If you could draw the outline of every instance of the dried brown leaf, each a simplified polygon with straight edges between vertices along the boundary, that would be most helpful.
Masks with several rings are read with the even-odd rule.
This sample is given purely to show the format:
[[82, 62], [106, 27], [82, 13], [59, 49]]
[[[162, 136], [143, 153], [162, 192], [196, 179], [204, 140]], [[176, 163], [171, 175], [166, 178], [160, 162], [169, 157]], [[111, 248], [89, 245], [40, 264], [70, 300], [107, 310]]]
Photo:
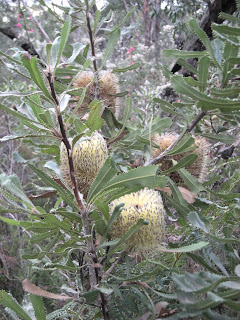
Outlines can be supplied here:
[[73, 299], [72, 297], [64, 295], [55, 294], [42, 289], [39, 287], [30, 282], [30, 280], [28, 279], [24, 279], [22, 282], [22, 284], [23, 290], [27, 292], [35, 295], [44, 297], [54, 299], [60, 300], [64, 301], [69, 299]]

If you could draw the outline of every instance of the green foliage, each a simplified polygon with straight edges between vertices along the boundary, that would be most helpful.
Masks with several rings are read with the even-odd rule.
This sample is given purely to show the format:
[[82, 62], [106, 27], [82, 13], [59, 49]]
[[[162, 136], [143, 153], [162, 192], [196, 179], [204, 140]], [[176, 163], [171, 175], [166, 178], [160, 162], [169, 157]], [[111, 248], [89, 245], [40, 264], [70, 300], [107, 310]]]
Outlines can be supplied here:
[[[93, 39], [87, 46], [77, 43], [70, 47], [71, 35], [74, 31], [73, 18], [80, 20], [88, 16], [94, 3], [74, 1], [72, 9], [55, 5], [67, 15], [60, 34], [52, 43], [46, 45], [47, 64], [35, 57], [27, 57], [20, 51], [16, 51], [13, 57], [0, 53], [12, 63], [10, 67], [31, 81], [32, 88], [24, 88], [24, 92], [3, 92], [2, 96], [6, 99], [0, 107], [6, 114], [17, 119], [24, 134], [5, 135], [0, 141], [9, 143], [20, 139], [31, 146], [37, 155], [44, 153], [43, 158], [24, 159], [24, 155], [15, 154], [16, 159], [31, 170], [34, 183], [29, 190], [22, 187], [16, 175], [1, 174], [0, 179], [2, 195], [0, 201], [1, 220], [10, 226], [17, 226], [30, 236], [31, 247], [22, 254], [22, 259], [30, 260], [28, 275], [33, 278], [34, 271], [64, 276], [62, 288], [74, 298], [74, 302], [47, 314], [41, 297], [30, 294], [31, 308], [37, 319], [109, 319], [106, 313], [113, 319], [134, 319], [149, 311], [152, 319], [158, 318], [155, 309], [156, 304], [163, 299], [168, 303], [169, 319], [185, 319], [190, 317], [212, 319], [221, 318], [216, 307], [220, 305], [230, 317], [236, 317], [239, 310], [240, 263], [238, 254], [239, 236], [235, 229], [239, 229], [239, 168], [236, 161], [232, 170], [231, 163], [217, 163], [219, 172], [230, 177], [218, 188], [211, 181], [211, 177], [203, 186], [186, 168], [196, 162], [194, 139], [190, 133], [193, 127], [196, 134], [209, 138], [214, 142], [233, 145], [236, 141], [233, 136], [231, 127], [238, 128], [240, 107], [239, 90], [233, 79], [240, 73], [238, 53], [239, 27], [230, 25], [213, 26], [215, 40], [211, 42], [194, 19], [190, 19], [189, 26], [206, 48], [204, 52], [189, 52], [166, 49], [165, 55], [175, 59], [194, 74], [194, 78], [174, 75], [162, 68], [179, 96], [179, 102], [170, 103], [150, 94], [149, 106], [155, 103], [161, 111], [161, 115], [147, 114], [144, 124], [134, 124], [129, 121], [134, 100], [129, 97], [125, 100], [125, 109], [119, 119], [104, 105], [105, 101], [98, 101], [98, 71], [106, 66], [107, 61], [115, 49], [123, 26], [132, 13], [132, 8], [121, 23], [107, 31], [107, 44], [97, 71], [95, 63], [91, 69], [92, 60], [96, 61]], [[118, 205], [110, 216], [109, 204], [113, 199], [147, 188], [160, 190], [167, 211], [165, 243], [147, 255], [136, 252], [133, 256], [126, 252], [125, 244], [133, 235], [142, 230], [150, 221], [141, 219], [131, 226], [121, 239], [111, 240], [110, 231], [113, 224], [120, 216], [123, 204]], [[90, 187], [87, 197], [80, 195], [74, 183], [74, 171], [71, 166], [71, 152], [69, 140], [73, 144], [95, 131], [100, 131], [108, 142], [109, 154]], [[93, 69], [95, 73], [95, 99], [90, 103], [87, 121], [77, 111], [88, 92], [88, 85], [78, 90], [72, 86], [78, 74]], [[152, 148], [160, 148], [152, 140], [152, 136], [175, 130], [179, 133], [174, 142], [163, 155], [160, 164], [152, 158]], [[12, 296], [5, 291], [0, 291], [0, 303], [22, 320], [31, 318]], [[71, 181], [69, 185], [64, 181], [59, 167], [60, 141], [66, 145]], [[101, 11], [97, 10], [93, 21], [83, 24], [94, 37], [109, 17], [101, 17]], [[117, 67], [113, 72], [120, 73], [136, 70], [141, 64]], [[194, 117], [198, 113], [212, 116], [209, 130], [200, 119]], [[7, 99], [14, 99], [21, 104], [17, 111], [10, 107]], [[197, 69], [189, 64], [188, 58], [199, 58]], [[212, 117], [217, 118], [218, 130], [212, 130]], [[169, 169], [162, 170], [165, 161], [173, 163]], [[177, 174], [183, 182], [174, 181], [173, 174]], [[239, 24], [239, 19], [230, 19], [232, 23]], [[77, 95], [81, 98], [72, 108]], [[48, 7], [50, 13], [56, 18], [56, 13]], [[178, 161], [173, 157], [183, 155]], [[81, 18], [76, 17], [78, 12], [82, 13]], [[47, 7], [45, 1], [40, 3]], [[96, 233], [102, 236], [97, 238]]]

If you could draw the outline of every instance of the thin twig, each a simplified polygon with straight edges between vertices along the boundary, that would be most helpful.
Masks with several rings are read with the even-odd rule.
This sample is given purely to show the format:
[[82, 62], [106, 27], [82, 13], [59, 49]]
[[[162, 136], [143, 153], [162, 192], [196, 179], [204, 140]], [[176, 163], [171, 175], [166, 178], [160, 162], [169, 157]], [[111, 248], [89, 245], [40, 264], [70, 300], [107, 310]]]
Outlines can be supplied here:
[[98, 95], [99, 81], [99, 75], [97, 66], [95, 50], [95, 46], [92, 29], [91, 30], [90, 17], [90, 13], [88, 9], [87, 8], [86, 15], [87, 25], [90, 41], [91, 48], [91, 52], [93, 59], [93, 64], [94, 70], [96, 77], [96, 81], [94, 81], [94, 85], [95, 97], [93, 98], [98, 99]]
[[156, 164], [163, 160], [168, 151], [172, 150], [175, 146], [175, 145], [181, 141], [186, 134], [191, 132], [193, 129], [203, 117], [207, 114], [206, 111], [202, 110], [191, 123], [188, 127], [183, 133], [182, 135], [181, 135], [173, 141], [173, 143], [159, 155], [153, 159], [150, 160], [144, 164], [144, 166], [148, 166], [151, 165]]
[[21, 0], [24, 6], [28, 12], [31, 17], [31, 18], [34, 22], [37, 27], [44, 37], [48, 43], [52, 43], [52, 42], [48, 35], [44, 30], [41, 25], [37, 20], [32, 14], [29, 7], [28, 6], [24, 0]]
[[103, 280], [107, 278], [107, 276], [111, 273], [121, 260], [122, 259], [122, 255], [120, 255], [111, 266], [104, 274], [102, 278]]

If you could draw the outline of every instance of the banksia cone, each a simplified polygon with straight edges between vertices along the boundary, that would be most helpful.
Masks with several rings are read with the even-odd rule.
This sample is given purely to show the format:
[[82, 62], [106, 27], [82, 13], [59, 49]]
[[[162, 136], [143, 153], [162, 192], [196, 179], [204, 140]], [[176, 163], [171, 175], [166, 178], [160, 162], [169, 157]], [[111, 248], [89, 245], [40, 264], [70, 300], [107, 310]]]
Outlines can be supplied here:
[[[116, 106], [116, 98], [115, 96], [119, 88], [118, 82], [118, 78], [112, 73], [108, 71], [99, 71], [98, 92], [98, 100], [103, 101], [103, 105], [110, 108], [113, 113], [118, 113], [118, 109]], [[78, 113], [82, 113], [86, 111], [89, 105], [95, 98], [95, 82], [89, 83], [93, 80], [94, 76], [93, 72], [84, 71], [77, 77], [73, 85], [76, 88], [82, 87], [83, 88], [87, 87], [87, 91], [84, 99], [80, 107]]]
[[[94, 132], [91, 137], [86, 137], [86, 140], [80, 139], [74, 146], [72, 155], [75, 174], [78, 190], [86, 197], [92, 183], [95, 178], [96, 177], [108, 154], [107, 145], [104, 139], [98, 132]], [[71, 181], [69, 173], [69, 169], [67, 153], [65, 145], [62, 142], [60, 150], [60, 160], [61, 164], [60, 168], [64, 179], [69, 186], [71, 186]]]
[[[168, 157], [175, 160], [179, 161], [188, 154], [195, 153], [198, 157], [196, 161], [192, 164], [186, 168], [192, 176], [196, 178], [200, 182], [204, 182], [206, 178], [208, 167], [210, 156], [209, 144], [205, 138], [199, 137], [195, 137], [195, 145], [198, 147], [192, 151]], [[153, 142], [159, 146], [159, 149], [153, 147], [152, 154], [152, 158], [155, 158], [167, 148], [176, 140], [177, 136], [172, 134], [166, 134], [161, 136], [157, 134], [152, 138]], [[172, 167], [173, 165], [171, 160], [165, 160], [160, 162], [162, 165], [160, 170], [164, 171]], [[176, 183], [183, 183], [183, 181], [177, 172], [170, 173], [171, 179]]]
[[112, 238], [120, 238], [141, 218], [148, 220], [150, 224], [141, 226], [139, 230], [126, 242], [127, 250], [131, 252], [136, 252], [138, 251], [146, 253], [159, 246], [164, 234], [164, 216], [165, 212], [162, 201], [161, 195], [156, 191], [145, 188], [137, 192], [125, 195], [117, 199], [110, 203], [110, 213], [112, 213], [116, 205], [124, 202], [124, 206], [118, 219], [114, 223], [110, 231]]

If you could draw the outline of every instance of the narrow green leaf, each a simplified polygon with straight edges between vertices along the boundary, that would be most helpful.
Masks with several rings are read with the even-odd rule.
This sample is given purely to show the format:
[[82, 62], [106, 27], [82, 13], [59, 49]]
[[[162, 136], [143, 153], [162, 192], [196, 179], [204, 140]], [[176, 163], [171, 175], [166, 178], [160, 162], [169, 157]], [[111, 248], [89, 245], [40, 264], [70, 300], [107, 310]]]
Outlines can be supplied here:
[[234, 65], [230, 62], [229, 58], [232, 57], [237, 57], [238, 55], [238, 47], [227, 42], [225, 45], [224, 49], [223, 56], [225, 60], [223, 64], [222, 83], [221, 82], [222, 87], [225, 87], [227, 84], [230, 78], [230, 74], [231, 75], [229, 71], [233, 68]]
[[214, 267], [210, 266], [202, 256], [192, 253], [188, 253], [186, 254], [196, 262], [208, 270], [216, 274], [222, 274]]
[[99, 171], [98, 174], [95, 179], [91, 186], [91, 187], [88, 193], [87, 200], [88, 203], [91, 203], [94, 196], [100, 192], [113, 177], [117, 173], [116, 169], [113, 164], [113, 159], [112, 161], [111, 156], [109, 156], [105, 161], [105, 162]]
[[115, 32], [111, 33], [109, 38], [108, 41], [107, 46], [105, 50], [104, 56], [102, 62], [101, 69], [102, 69], [106, 62], [116, 46], [117, 43], [120, 37], [120, 29], [117, 29]]
[[37, 320], [46, 320], [46, 317], [44, 309], [44, 305], [41, 297], [36, 295], [30, 294], [30, 299], [32, 303], [34, 310], [35, 315]]
[[180, 191], [175, 183], [168, 177], [166, 177], [171, 189], [173, 197], [177, 202], [179, 202], [180, 205], [186, 207], [187, 205], [186, 199], [185, 201]]
[[131, 7], [131, 8], [127, 14], [119, 25], [109, 32], [106, 34], [111, 34], [121, 29], [121, 28], [130, 17], [132, 14], [135, 8], [133, 7]]
[[174, 49], [164, 49], [163, 52], [164, 55], [170, 58], [176, 58], [174, 59], [183, 58], [196, 58], [204, 56], [208, 56], [208, 53], [205, 51], [186, 51]]
[[[209, 71], [208, 72], [210, 61], [209, 57], [205, 57], [207, 56], [200, 58], [198, 65], [198, 81], [203, 83], [207, 83], [207, 82]], [[199, 89], [203, 92], [204, 91], [204, 87], [203, 86]]]
[[210, 139], [217, 141], [219, 141], [225, 144], [230, 144], [230, 145], [234, 143], [235, 139], [233, 136], [218, 134], [202, 134], [202, 136], [203, 136]]
[[102, 235], [102, 236], [101, 240], [100, 245], [103, 244], [113, 224], [118, 218], [119, 217], [124, 206], [124, 203], [121, 203], [117, 205], [114, 209], [114, 210], [111, 215], [110, 219], [108, 223], [105, 231]]
[[212, 26], [212, 30], [217, 32], [219, 34], [223, 34], [227, 36], [227, 37], [231, 37], [231, 36], [235, 37], [239, 37], [240, 35], [240, 29], [239, 27], [235, 27], [226, 25], [221, 25], [213, 23]]
[[79, 209], [77, 203], [76, 203], [73, 195], [69, 190], [65, 189], [65, 190], [56, 182], [48, 175], [34, 166], [30, 164], [29, 165], [30, 167], [38, 176], [40, 178], [49, 186], [55, 189], [60, 196], [61, 196], [64, 201], [70, 205], [78, 210]]
[[19, 178], [15, 175], [10, 175], [8, 176], [4, 173], [0, 175], [0, 180], [1, 186], [5, 189], [9, 191], [22, 200], [25, 205], [28, 205], [26, 206], [30, 209], [36, 208], [28, 197], [24, 192], [21, 185]]
[[208, 245], [209, 243], [210, 242], [201, 241], [200, 242], [192, 244], [191, 245], [178, 248], [171, 249], [160, 247], [162, 248], [158, 248], [158, 250], [164, 252], [181, 253], [186, 253], [199, 250]]
[[108, 253], [108, 255], [111, 255], [117, 251], [119, 247], [126, 243], [126, 241], [130, 239], [143, 225], [148, 224], [147, 220], [140, 218], [136, 224], [132, 226], [118, 242]]
[[127, 67], [115, 69], [112, 70], [112, 73], [120, 73], [132, 70], [134, 70], [140, 67], [141, 65], [141, 63], [137, 63], [139, 62], [135, 63]]
[[55, 71], [63, 53], [66, 43], [67, 43], [71, 28], [71, 17], [69, 14], [65, 22], [61, 31], [61, 35], [58, 49], [57, 58], [56, 62], [54, 66], [54, 71]]
[[24, 320], [31, 320], [31, 317], [27, 314], [13, 297], [9, 294], [3, 290], [0, 290], [0, 304], [1, 304], [5, 307], [10, 309], [15, 312], [17, 316]]
[[208, 233], [209, 224], [208, 220], [203, 217], [200, 213], [195, 212], [191, 212], [190, 214], [189, 212], [188, 218], [189, 222], [194, 226], [201, 229], [206, 233]]
[[28, 126], [29, 126], [30, 128], [33, 123], [33, 128], [40, 130], [39, 129], [46, 131], [50, 131], [43, 126], [43, 125], [36, 121], [31, 119], [30, 118], [25, 116], [19, 112], [9, 108], [1, 104], [0, 105], [0, 109], [1, 109], [7, 112], [17, 118], [18, 118]]
[[30, 96], [35, 94], [39, 94], [41, 92], [39, 91], [33, 91], [28, 93], [14, 92], [10, 92], [6, 91], [8, 92], [0, 92], [0, 97], [7, 97], [11, 96], [16, 97], [25, 97]]
[[161, 175], [165, 175], [170, 173], [171, 172], [176, 171], [180, 169], [188, 166], [195, 162], [198, 157], [196, 154], [188, 154], [180, 160], [177, 164], [172, 166], [172, 167], [167, 170], [163, 171], [160, 172]]
[[[191, 151], [196, 147], [193, 145], [195, 141], [193, 137], [189, 134], [186, 134], [178, 144], [165, 154], [168, 155], [175, 155], [180, 154]], [[177, 140], [177, 137], [176, 138]]]

